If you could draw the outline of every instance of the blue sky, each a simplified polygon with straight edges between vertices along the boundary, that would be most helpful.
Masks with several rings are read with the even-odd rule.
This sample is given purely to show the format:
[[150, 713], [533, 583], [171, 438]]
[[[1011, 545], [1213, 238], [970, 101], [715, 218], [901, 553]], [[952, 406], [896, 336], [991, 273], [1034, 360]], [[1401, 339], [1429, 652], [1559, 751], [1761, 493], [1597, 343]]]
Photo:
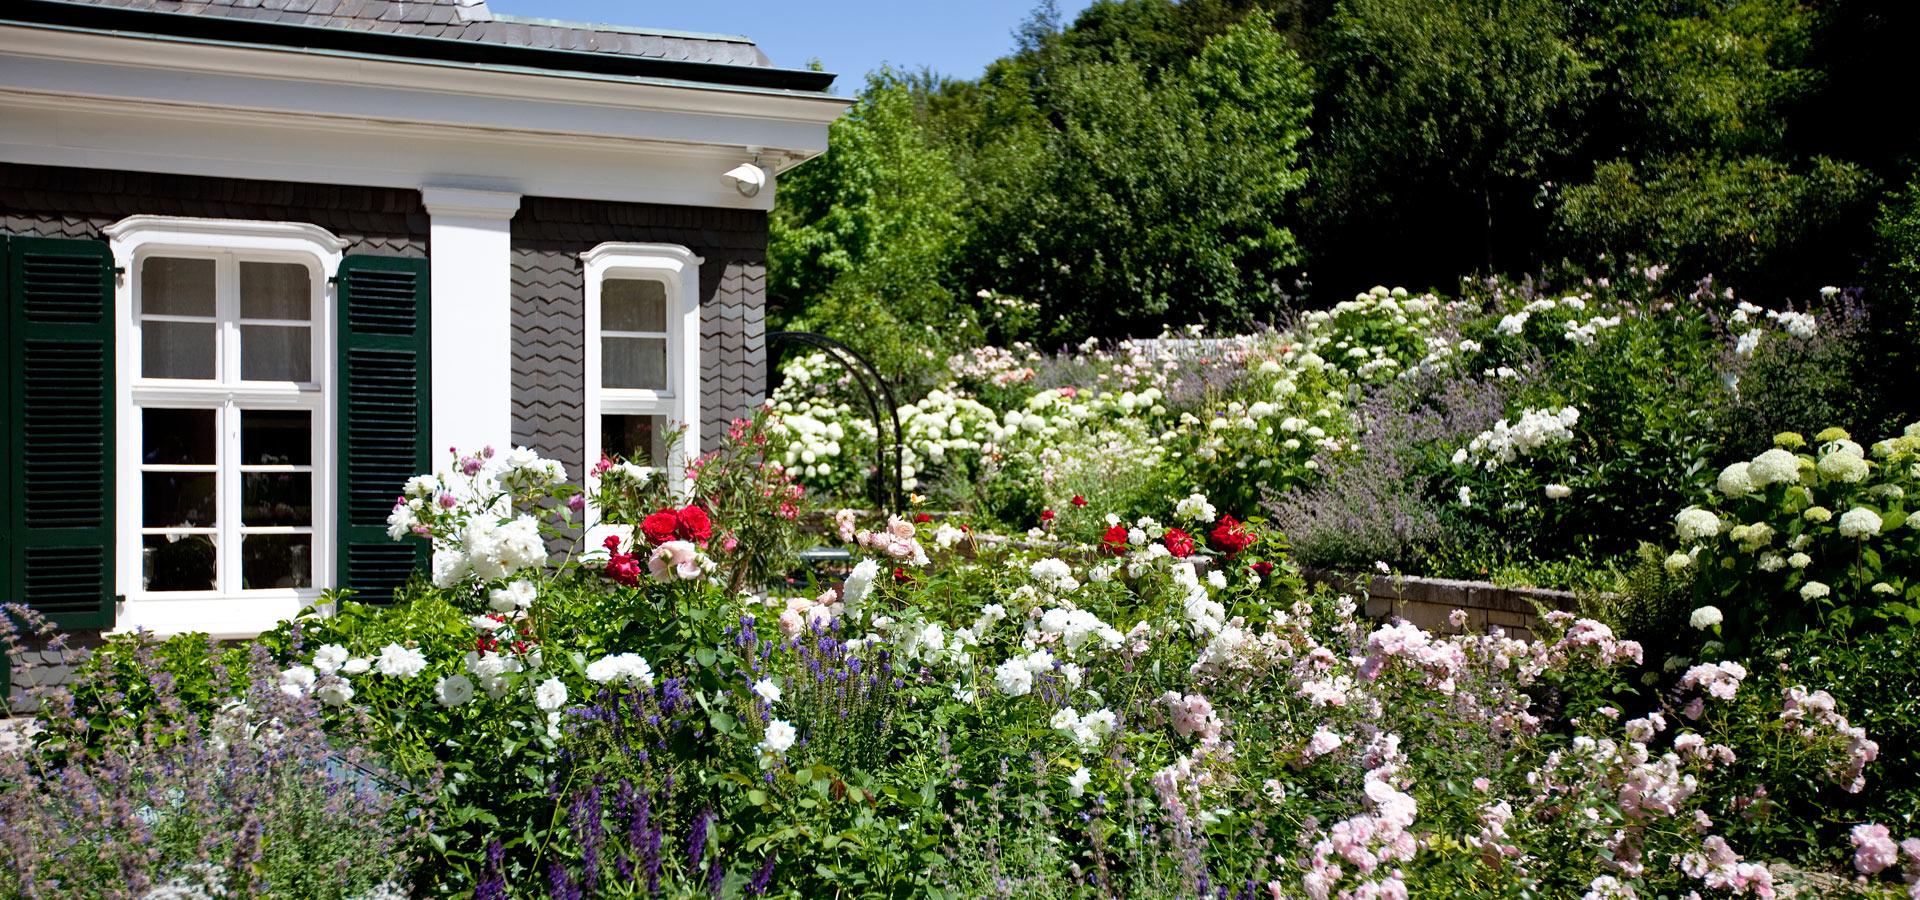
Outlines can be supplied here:
[[[910, 71], [925, 66], [951, 77], [978, 77], [988, 62], [1011, 51], [1017, 42], [1013, 32], [1028, 18], [1039, 0], [712, 0], [686, 3], [641, 3], [630, 0], [489, 0], [489, 7], [499, 13], [656, 28], [747, 35], [779, 66], [799, 69], [816, 56], [828, 70], [839, 74], [833, 90], [847, 95], [858, 93], [867, 72], [886, 62]], [[1070, 22], [1091, 0], [1059, 0], [1062, 22]]]

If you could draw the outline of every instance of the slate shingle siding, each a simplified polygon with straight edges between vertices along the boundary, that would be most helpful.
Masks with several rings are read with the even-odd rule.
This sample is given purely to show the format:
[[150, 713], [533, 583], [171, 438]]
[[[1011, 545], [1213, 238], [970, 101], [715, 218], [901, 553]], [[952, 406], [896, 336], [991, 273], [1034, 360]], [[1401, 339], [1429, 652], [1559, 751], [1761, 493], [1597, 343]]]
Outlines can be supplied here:
[[147, 215], [311, 222], [349, 242], [345, 253], [426, 257], [429, 221], [418, 191], [407, 190], [173, 175], [0, 163], [0, 232], [20, 235], [99, 239], [104, 228], [131, 215]]
[[700, 269], [703, 450], [714, 449], [732, 418], [746, 414], [762, 397], [765, 381], [764, 321], [766, 216], [756, 211], [526, 197], [512, 223], [514, 358], [514, 441], [573, 466], [584, 459], [584, 286], [581, 253], [609, 241], [671, 243], [685, 246], [705, 260]]

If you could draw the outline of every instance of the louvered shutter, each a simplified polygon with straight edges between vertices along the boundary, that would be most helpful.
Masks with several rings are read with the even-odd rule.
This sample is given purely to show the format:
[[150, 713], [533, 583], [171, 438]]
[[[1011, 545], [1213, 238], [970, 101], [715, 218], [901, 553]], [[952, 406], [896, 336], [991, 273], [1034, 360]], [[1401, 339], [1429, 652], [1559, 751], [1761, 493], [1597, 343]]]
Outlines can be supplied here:
[[391, 541], [385, 523], [396, 499], [411, 476], [431, 471], [428, 260], [350, 255], [341, 262], [337, 278], [339, 320], [338, 577], [339, 586], [356, 591], [366, 602], [387, 602], [412, 571], [425, 565], [429, 556], [422, 540]]
[[6, 457], [0, 464], [11, 480], [6, 519], [5, 581], [10, 596], [43, 613], [62, 629], [111, 628], [114, 623], [114, 375], [113, 262], [107, 245], [102, 241], [21, 237], [5, 238], [7, 282], [4, 339], [9, 363], [6, 370]]

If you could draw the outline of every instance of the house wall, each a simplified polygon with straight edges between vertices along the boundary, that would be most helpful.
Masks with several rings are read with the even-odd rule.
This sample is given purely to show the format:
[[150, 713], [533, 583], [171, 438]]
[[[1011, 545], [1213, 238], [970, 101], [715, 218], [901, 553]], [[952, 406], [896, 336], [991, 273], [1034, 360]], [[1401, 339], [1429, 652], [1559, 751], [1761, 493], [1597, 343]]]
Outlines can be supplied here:
[[128, 216], [141, 214], [197, 217], [312, 222], [349, 242], [346, 253], [418, 257], [427, 256], [428, 219], [418, 191], [410, 190], [252, 180], [0, 163], [0, 231], [29, 236], [100, 239], [105, 227]]
[[512, 222], [514, 359], [513, 440], [574, 467], [584, 457], [584, 283], [580, 254], [604, 242], [657, 242], [683, 245], [704, 259], [700, 273], [703, 450], [712, 450], [725, 435], [729, 420], [747, 414], [762, 398], [765, 382], [765, 279], [766, 215], [758, 211], [526, 197]]
[[[527, 197], [512, 221], [513, 311], [513, 440], [573, 466], [584, 457], [584, 289], [579, 254], [608, 240], [683, 244], [706, 260], [701, 267], [703, 451], [716, 447], [731, 419], [746, 414], [761, 398], [766, 380], [764, 339], [766, 216], [758, 211]], [[101, 238], [101, 229], [127, 216], [140, 214], [312, 222], [350, 242], [346, 252], [421, 257], [428, 254], [429, 220], [418, 191], [0, 163], [0, 232], [48, 237]]]

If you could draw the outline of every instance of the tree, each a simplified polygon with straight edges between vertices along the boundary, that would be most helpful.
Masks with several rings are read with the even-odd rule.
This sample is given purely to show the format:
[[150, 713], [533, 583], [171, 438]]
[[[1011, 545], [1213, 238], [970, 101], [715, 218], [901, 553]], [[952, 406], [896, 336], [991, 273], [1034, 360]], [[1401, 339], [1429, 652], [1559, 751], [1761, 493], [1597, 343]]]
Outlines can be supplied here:
[[1341, 0], [1325, 30], [1324, 138], [1318, 142], [1312, 208], [1321, 263], [1332, 262], [1341, 279], [1389, 277], [1410, 284], [1444, 284], [1471, 267], [1488, 269], [1532, 263], [1524, 254], [1538, 230], [1531, 204], [1542, 176], [1579, 144], [1566, 139], [1593, 93], [1594, 65], [1578, 51], [1564, 0]]
[[769, 290], [783, 326], [829, 334], [868, 355], [889, 374], [898, 377], [924, 367], [929, 357], [970, 338], [976, 329], [969, 308], [951, 302], [957, 293], [949, 274], [965, 235], [963, 187], [946, 152], [927, 138], [910, 84], [898, 73], [884, 69], [870, 76], [867, 88], [849, 112], [830, 126], [828, 152], [784, 175], [779, 185], [778, 203], [769, 223]]
[[969, 171], [980, 221], [967, 257], [974, 284], [1036, 301], [1053, 337], [1155, 330], [1168, 318], [1240, 324], [1272, 311], [1279, 278], [1297, 258], [1297, 244], [1283, 222], [1287, 200], [1306, 180], [1297, 151], [1310, 105], [1308, 75], [1298, 57], [1284, 47], [1268, 16], [1257, 13], [1206, 44], [1197, 58], [1178, 72], [1153, 73], [1129, 58], [1066, 64], [1046, 70], [1041, 88], [1049, 117], [1014, 131], [976, 157]]

